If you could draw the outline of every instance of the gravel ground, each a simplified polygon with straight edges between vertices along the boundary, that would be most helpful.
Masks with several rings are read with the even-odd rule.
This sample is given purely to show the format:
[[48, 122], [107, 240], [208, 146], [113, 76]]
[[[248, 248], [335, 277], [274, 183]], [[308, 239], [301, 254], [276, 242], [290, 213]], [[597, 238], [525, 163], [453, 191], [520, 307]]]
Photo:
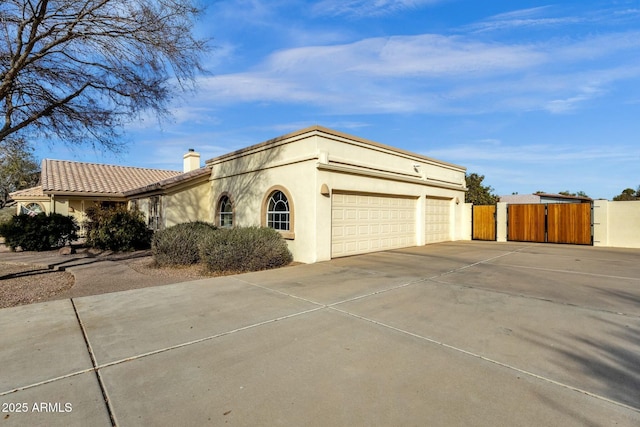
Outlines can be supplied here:
[[[74, 295], [74, 275], [68, 272], [55, 271], [32, 265], [19, 265], [0, 262], [0, 308], [12, 307], [21, 305], [67, 298]], [[187, 267], [157, 267], [149, 251], [140, 251], [132, 253], [113, 253], [105, 251], [92, 253], [92, 256], [125, 264], [134, 271], [149, 277], [158, 277], [157, 281], [146, 281], [135, 283], [125, 280], [118, 282], [114, 276], [113, 286], [103, 286], [98, 289], [90, 289], [88, 293], [80, 292], [81, 296], [152, 286], [157, 286], [238, 273], [233, 271], [214, 274], [203, 271], [203, 267], [199, 265]], [[0, 252], [8, 251], [0, 241]], [[300, 263], [294, 262], [289, 265], [295, 265]]]
[[7, 264], [0, 264], [0, 308], [4, 308], [50, 300], [56, 295], [69, 289], [74, 285], [74, 277], [71, 273], [63, 272], [57, 272], [39, 267]]
[[[5, 263], [0, 263], [0, 308], [12, 307], [22, 305], [59, 299], [57, 296], [71, 289], [74, 284], [74, 277], [72, 273], [55, 271], [33, 265], [17, 265]], [[163, 278], [160, 284], [167, 284], [167, 280], [171, 283], [176, 283], [204, 278], [212, 276], [203, 273], [201, 266], [196, 266], [181, 268], [161, 268], [155, 267], [152, 257], [147, 256], [139, 258], [119, 261], [127, 264], [130, 268], [144, 275]]]
[[142, 258], [135, 259], [128, 261], [124, 261], [129, 267], [138, 272], [150, 276], [175, 278], [177, 283], [178, 282], [193, 280], [209, 277], [214, 277], [214, 275], [203, 272], [202, 266], [196, 265], [188, 267], [168, 267], [162, 268], [155, 266], [155, 262], [152, 257], [144, 257]]

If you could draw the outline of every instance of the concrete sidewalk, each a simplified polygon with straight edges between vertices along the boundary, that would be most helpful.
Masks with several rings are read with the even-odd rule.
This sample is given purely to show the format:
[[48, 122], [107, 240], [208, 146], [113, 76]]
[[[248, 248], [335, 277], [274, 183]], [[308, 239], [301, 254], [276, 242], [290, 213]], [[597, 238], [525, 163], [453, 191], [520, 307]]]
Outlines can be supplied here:
[[563, 246], [458, 242], [338, 259], [328, 262], [11, 308], [0, 310], [0, 410], [0, 425], [123, 425], [434, 425], [533, 426], [640, 425], [640, 251]]

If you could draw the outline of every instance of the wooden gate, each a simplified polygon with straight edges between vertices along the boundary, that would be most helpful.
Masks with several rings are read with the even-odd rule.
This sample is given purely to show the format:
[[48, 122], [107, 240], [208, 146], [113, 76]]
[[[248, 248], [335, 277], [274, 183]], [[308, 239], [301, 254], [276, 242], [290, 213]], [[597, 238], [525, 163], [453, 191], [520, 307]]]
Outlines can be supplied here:
[[508, 240], [513, 241], [561, 243], [592, 245], [591, 216], [591, 203], [564, 203], [562, 204], [513, 204], [508, 206]]
[[496, 205], [474, 205], [472, 208], [472, 239], [477, 240], [487, 240], [496, 241]]
[[538, 242], [545, 242], [546, 221], [545, 218], [546, 205], [542, 204], [516, 204], [508, 206], [508, 241], [515, 241]]
[[547, 242], [554, 243], [563, 243], [588, 245], [592, 244], [591, 221], [591, 203], [572, 203], [570, 204], [549, 204], [547, 207]]

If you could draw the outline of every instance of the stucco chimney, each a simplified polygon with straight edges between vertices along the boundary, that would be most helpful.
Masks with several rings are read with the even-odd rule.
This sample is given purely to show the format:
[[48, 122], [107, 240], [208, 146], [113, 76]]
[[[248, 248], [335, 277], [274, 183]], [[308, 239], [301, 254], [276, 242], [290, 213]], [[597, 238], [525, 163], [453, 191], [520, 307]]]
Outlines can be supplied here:
[[194, 151], [194, 149], [190, 148], [187, 153], [183, 157], [183, 171], [184, 173], [192, 171], [200, 168], [200, 154]]

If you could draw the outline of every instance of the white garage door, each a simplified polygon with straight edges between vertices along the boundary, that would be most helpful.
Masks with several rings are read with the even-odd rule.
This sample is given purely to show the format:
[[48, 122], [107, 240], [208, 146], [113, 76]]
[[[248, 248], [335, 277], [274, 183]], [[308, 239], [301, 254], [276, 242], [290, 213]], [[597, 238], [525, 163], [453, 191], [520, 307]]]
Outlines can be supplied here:
[[416, 245], [416, 198], [354, 193], [332, 193], [332, 257], [338, 257]]
[[425, 213], [425, 244], [447, 241], [451, 240], [450, 234], [451, 226], [451, 207], [452, 203], [451, 199], [426, 198]]

